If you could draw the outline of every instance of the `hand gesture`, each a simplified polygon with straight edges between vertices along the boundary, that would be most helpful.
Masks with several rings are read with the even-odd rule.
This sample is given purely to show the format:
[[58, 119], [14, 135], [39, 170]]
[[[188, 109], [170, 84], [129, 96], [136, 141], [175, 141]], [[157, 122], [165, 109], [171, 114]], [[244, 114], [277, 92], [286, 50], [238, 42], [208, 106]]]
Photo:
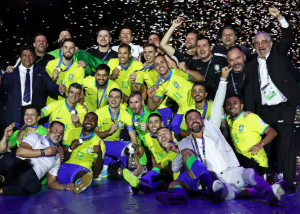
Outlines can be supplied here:
[[13, 130], [13, 126], [11, 125], [9, 126], [5, 129], [4, 135], [7, 139], [10, 138], [11, 134], [12, 136]]
[[176, 28], [181, 25], [183, 21], [183, 17], [178, 17], [177, 19], [173, 20], [172, 25], [172, 27]]
[[48, 156], [52, 156], [56, 155], [57, 149], [57, 147], [55, 146], [51, 146], [49, 147], [48, 147], [45, 149], [44, 150], [45, 155]]
[[135, 82], [137, 78], [136, 74], [135, 73], [131, 73], [129, 77], [129, 81], [130, 79], [131, 83], [135, 83]]
[[78, 63], [78, 67], [76, 68], [83, 67], [85, 69], [87, 66], [84, 61], [80, 60], [76, 63]]
[[112, 72], [112, 75], [115, 79], [118, 78], [120, 70], [116, 67]]
[[64, 151], [62, 147], [58, 147], [58, 156], [60, 157], [60, 161], [63, 162], [64, 158]]
[[75, 187], [74, 183], [67, 183], [66, 186], [66, 190], [69, 191], [73, 191], [74, 189], [74, 185]]
[[262, 143], [258, 143], [260, 144], [254, 145], [254, 146], [250, 148], [248, 152], [251, 152], [251, 155], [254, 156], [258, 154], [259, 150], [261, 150], [263, 148], [264, 144]]
[[93, 150], [95, 151], [93, 152], [99, 155], [97, 156], [102, 156], [102, 152], [101, 147], [100, 145], [94, 145]]
[[59, 91], [62, 93], [66, 93], [67, 89], [66, 86], [62, 83], [62, 79], [60, 82], [59, 89]]
[[194, 151], [190, 149], [185, 149], [180, 152], [181, 154], [181, 155], [189, 157], [192, 156], [196, 156], [197, 157]]
[[52, 77], [53, 81], [57, 82], [55, 81], [58, 79], [59, 73], [60, 68], [55, 68], [53, 72], [53, 79]]
[[251, 111], [245, 111], [243, 114], [243, 116], [244, 118], [248, 116], [248, 115], [252, 113]]
[[80, 145], [79, 140], [80, 139], [76, 139], [72, 141], [71, 146], [70, 145], [71, 150], [74, 150]]
[[150, 87], [147, 91], [148, 96], [149, 98], [153, 98], [155, 94], [156, 88], [157, 87]]
[[139, 123], [138, 125], [140, 126], [142, 131], [147, 132], [148, 130], [147, 124], [145, 123]]
[[118, 121], [114, 121], [116, 122], [112, 125], [111, 126], [109, 130], [109, 134], [113, 134], [118, 128]]
[[26, 134], [25, 130], [19, 130], [18, 134], [17, 135], [17, 141], [18, 139], [19, 143], [23, 143], [22, 142], [24, 138], [25, 136], [26, 138]]
[[270, 15], [276, 18], [279, 18], [281, 15], [278, 9], [276, 8], [268, 8], [269, 10]]
[[6, 69], [7, 74], [8, 73], [12, 73], [14, 69], [14, 66], [8, 66]]
[[80, 118], [80, 117], [75, 114], [71, 114], [71, 118], [73, 123], [75, 123], [79, 122]]
[[228, 67], [228, 66], [224, 67], [222, 69], [222, 78], [228, 79], [226, 78], [228, 77], [230, 72], [230, 71], [233, 69]]
[[180, 69], [184, 72], [186, 73], [187, 69], [185, 62], [180, 62], [178, 66], [179, 68]]

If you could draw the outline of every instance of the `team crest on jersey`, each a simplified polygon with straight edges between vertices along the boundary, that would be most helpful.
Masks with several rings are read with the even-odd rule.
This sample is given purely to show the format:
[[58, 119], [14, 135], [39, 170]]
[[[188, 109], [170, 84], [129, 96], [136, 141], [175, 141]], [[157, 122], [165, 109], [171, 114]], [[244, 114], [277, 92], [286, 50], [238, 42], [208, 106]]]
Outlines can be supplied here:
[[220, 67], [219, 64], [215, 64], [214, 66], [216, 73], [220, 71]]
[[90, 147], [87, 148], [87, 153], [91, 153], [92, 152], [92, 148]]
[[242, 125], [240, 126], [239, 127], [239, 132], [243, 132], [244, 128], [244, 126]]
[[118, 126], [120, 128], [122, 128], [123, 124], [123, 122], [121, 121], [119, 121]]
[[108, 99], [109, 96], [107, 95], [106, 94], [105, 99]]
[[175, 81], [174, 85], [177, 89], [179, 86], [180, 85], [176, 82]]
[[75, 75], [71, 74], [69, 76], [69, 80], [73, 80], [74, 76]]

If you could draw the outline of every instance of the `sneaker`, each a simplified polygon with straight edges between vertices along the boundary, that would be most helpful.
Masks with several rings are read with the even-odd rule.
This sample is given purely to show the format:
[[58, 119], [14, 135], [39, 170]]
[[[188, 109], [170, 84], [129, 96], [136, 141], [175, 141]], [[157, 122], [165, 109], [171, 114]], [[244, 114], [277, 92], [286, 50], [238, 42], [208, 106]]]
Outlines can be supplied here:
[[277, 181], [278, 179], [278, 183], [279, 182], [283, 180], [283, 173], [279, 173], [278, 176]]
[[100, 173], [100, 174], [96, 179], [95, 177], [94, 181], [101, 181], [102, 179], [102, 173]]
[[132, 174], [129, 170], [125, 168], [124, 170], [123, 168], [123, 174], [124, 178], [131, 186], [131, 187], [135, 188], [139, 188], [140, 184], [141, 183], [139, 179]]
[[164, 192], [160, 192], [156, 195], [156, 199], [163, 204], [187, 204], [189, 200], [189, 197], [185, 194], [172, 193]]
[[78, 194], [79, 193], [85, 190], [91, 183], [93, 178], [93, 174], [89, 172], [85, 174], [84, 174], [82, 178], [81, 182], [74, 187], [74, 193]]
[[103, 168], [101, 173], [102, 175], [102, 177], [108, 177], [109, 175], [108, 167], [110, 166], [106, 165], [103, 165]]
[[223, 183], [218, 180], [215, 180], [211, 188], [209, 188], [209, 193], [213, 196], [214, 200], [219, 201], [221, 201], [223, 199], [223, 195], [222, 193], [224, 189], [224, 187]]
[[296, 193], [297, 188], [298, 184], [297, 182], [292, 182], [294, 183], [290, 183], [289, 186], [289, 193]]
[[283, 180], [278, 183], [272, 185], [270, 190], [267, 193], [267, 200], [270, 206], [275, 206], [281, 199], [284, 194], [287, 193], [288, 189], [288, 185], [289, 185], [287, 181]]
[[146, 194], [151, 194], [152, 192], [152, 187], [148, 184], [142, 181], [140, 181], [139, 190], [140, 191], [141, 191]]

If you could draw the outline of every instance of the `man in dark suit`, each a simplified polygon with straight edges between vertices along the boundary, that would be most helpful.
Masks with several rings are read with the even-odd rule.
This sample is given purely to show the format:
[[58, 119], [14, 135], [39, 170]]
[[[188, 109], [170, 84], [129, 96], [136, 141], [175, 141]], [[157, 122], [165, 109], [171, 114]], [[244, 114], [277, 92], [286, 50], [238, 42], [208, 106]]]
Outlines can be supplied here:
[[[282, 29], [282, 37], [278, 43], [272, 43], [270, 35], [264, 32], [258, 33], [254, 38], [254, 44], [258, 55], [257, 59], [253, 59], [245, 68], [246, 75], [245, 80], [245, 91], [244, 95], [245, 109], [256, 113], [268, 124], [278, 132], [279, 137], [278, 141], [279, 145], [279, 150], [283, 166], [283, 178], [290, 183], [290, 191], [295, 192], [297, 185], [295, 178], [296, 172], [296, 164], [295, 143], [293, 126], [295, 115], [296, 107], [300, 102], [300, 88], [290, 70], [287, 53], [294, 39], [291, 28], [285, 19], [276, 8], [269, 8], [269, 12], [273, 17], [277, 18], [281, 25]], [[270, 158], [270, 144], [264, 147]]]
[[21, 123], [23, 121], [25, 110], [26, 105], [35, 105], [40, 109], [44, 107], [46, 103], [46, 92], [53, 94], [62, 94], [66, 92], [66, 86], [62, 85], [63, 84], [58, 85], [54, 83], [45, 70], [45, 69], [35, 64], [34, 65], [35, 57], [35, 53], [34, 49], [28, 46], [25, 46], [21, 48], [20, 54], [21, 62], [20, 66], [16, 67], [12, 73], [5, 73], [2, 80], [1, 85], [1, 93], [4, 93], [7, 98], [7, 103], [5, 108], [5, 112], [4, 119], [6, 127], [13, 122]]

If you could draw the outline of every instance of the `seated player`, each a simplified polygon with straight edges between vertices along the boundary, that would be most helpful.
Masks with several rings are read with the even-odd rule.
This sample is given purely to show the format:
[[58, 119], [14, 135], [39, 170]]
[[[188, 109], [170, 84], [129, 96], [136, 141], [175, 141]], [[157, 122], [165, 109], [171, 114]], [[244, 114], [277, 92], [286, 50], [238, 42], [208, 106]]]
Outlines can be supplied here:
[[95, 77], [90, 76], [86, 77], [83, 81], [83, 87], [85, 91], [84, 102], [84, 103], [90, 111], [94, 112], [98, 109], [106, 105], [107, 105], [109, 92], [114, 88], [120, 88], [118, 84], [114, 81], [109, 79], [110, 73], [110, 69], [108, 65], [104, 64], [101, 64], [97, 66], [96, 70]]
[[131, 58], [131, 48], [129, 45], [125, 44], [121, 44], [119, 47], [118, 52], [118, 58], [109, 60], [108, 64], [107, 64], [110, 68], [110, 72], [111, 76], [110, 79], [115, 81], [120, 87], [122, 91], [126, 96], [124, 96], [124, 102], [127, 102], [129, 96], [131, 92], [131, 83], [129, 80], [130, 74], [131, 74], [135, 72], [138, 76], [141, 71], [140, 71], [143, 67], [142, 63]]
[[[153, 164], [153, 168], [148, 172], [140, 179], [132, 175], [132, 173], [127, 169], [123, 170], [124, 179], [131, 185], [133, 192], [137, 193], [140, 191], [144, 193], [151, 193], [160, 189], [164, 189], [169, 183], [177, 178], [179, 174], [177, 173], [173, 173], [171, 167], [171, 163], [177, 154], [173, 152], [168, 153], [164, 151], [160, 145], [157, 140], [157, 131], [159, 128], [164, 126], [161, 115], [157, 113], [151, 113], [148, 118], [148, 126], [150, 133], [145, 134], [145, 140], [149, 150], [151, 151], [151, 155]], [[176, 140], [173, 135], [167, 135], [163, 137], [163, 139], [172, 140], [168, 137], [173, 138], [175, 142]]]
[[[237, 157], [241, 165], [245, 168], [252, 168], [256, 170], [260, 175], [268, 174], [267, 170], [268, 168], [268, 160], [267, 155], [263, 147], [270, 142], [277, 136], [277, 132], [267, 124], [257, 115], [252, 113], [245, 117], [240, 116], [244, 113], [243, 108], [244, 106], [240, 95], [235, 94], [228, 97], [226, 102], [227, 118], [228, 126], [229, 124], [230, 135], [232, 139], [235, 150], [237, 153]], [[265, 135], [263, 134], [267, 135], [262, 139], [261, 135]]]
[[[72, 191], [74, 187], [73, 183], [62, 184], [57, 181], [57, 177], [61, 161], [58, 152], [59, 143], [62, 139], [64, 134], [64, 124], [57, 121], [52, 122], [47, 130], [47, 135], [41, 135], [34, 133], [24, 138], [16, 153], [17, 156], [10, 156], [0, 159], [0, 174], [4, 177], [7, 185], [3, 187], [0, 183], [0, 194], [5, 195], [11, 195], [20, 196], [24, 195], [35, 194], [41, 191], [41, 185], [40, 180], [47, 172], [47, 186], [51, 189]], [[5, 134], [7, 138], [12, 134], [12, 126], [10, 130], [6, 129]]]
[[[82, 85], [85, 74], [84, 68], [80, 67], [73, 57], [75, 53], [75, 44], [73, 40], [71, 39], [65, 39], [63, 43], [62, 50], [63, 55], [59, 58], [49, 61], [46, 67], [46, 70], [49, 75], [56, 84], [61, 84], [61, 83], [66, 86], [68, 91], [71, 84], [74, 83], [78, 83]], [[47, 103], [45, 104], [49, 104], [55, 101], [62, 100], [64, 99], [64, 97], [59, 95], [55, 96], [54, 95], [50, 95], [47, 99]]]
[[82, 128], [75, 128], [67, 131], [63, 143], [64, 155], [65, 163], [61, 165], [60, 170], [58, 174], [58, 181], [64, 184], [71, 183], [75, 183], [74, 192], [79, 193], [83, 191], [91, 184], [93, 177], [93, 172], [95, 178], [99, 176], [102, 170], [103, 166], [103, 159], [105, 152], [105, 146], [102, 140], [96, 135], [94, 131], [97, 126], [98, 117], [94, 112], [90, 112], [85, 115]]
[[69, 88], [68, 91], [68, 97], [63, 100], [60, 100], [52, 103], [46, 106], [42, 109], [41, 110], [41, 118], [43, 118], [49, 116], [49, 123], [56, 120], [62, 122], [65, 126], [65, 131], [74, 128], [82, 127], [82, 125], [81, 124], [87, 111], [79, 102], [82, 91], [82, 87], [80, 84], [76, 83], [72, 83]]
[[174, 117], [169, 127], [174, 133], [179, 134], [179, 129], [183, 116], [184, 112], [187, 110], [189, 105], [193, 103], [193, 101], [191, 98], [192, 81], [197, 82], [205, 81], [205, 77], [197, 72], [188, 70], [185, 72], [179, 69], [170, 69], [169, 65], [163, 56], [157, 55], [154, 60], [154, 68], [161, 76], [156, 85], [159, 87], [152, 87], [148, 89], [148, 106], [150, 111], [153, 111], [158, 108], [159, 105], [162, 100], [164, 95], [166, 95], [172, 99], [178, 104], [179, 108], [177, 113]]
[[126, 148], [131, 145], [129, 141], [121, 141], [120, 138], [121, 130], [127, 127], [128, 133], [130, 137], [132, 143], [136, 145], [139, 149], [139, 153], [135, 153], [135, 159], [134, 157], [136, 167], [139, 167], [134, 171], [134, 175], [140, 175], [138, 174], [143, 168], [143, 166], [137, 164], [139, 163], [138, 158], [141, 158], [144, 152], [142, 147], [138, 147], [136, 132], [133, 126], [132, 119], [129, 113], [123, 109], [119, 107], [122, 102], [122, 90], [114, 88], [110, 91], [108, 101], [109, 105], [107, 105], [99, 109], [95, 112], [98, 116], [98, 130], [96, 127], [96, 134], [104, 141], [106, 148], [103, 171], [101, 176], [107, 176], [107, 168], [112, 162], [112, 158], [122, 158], [122, 164], [121, 168], [125, 166], [128, 158], [125, 149]]

